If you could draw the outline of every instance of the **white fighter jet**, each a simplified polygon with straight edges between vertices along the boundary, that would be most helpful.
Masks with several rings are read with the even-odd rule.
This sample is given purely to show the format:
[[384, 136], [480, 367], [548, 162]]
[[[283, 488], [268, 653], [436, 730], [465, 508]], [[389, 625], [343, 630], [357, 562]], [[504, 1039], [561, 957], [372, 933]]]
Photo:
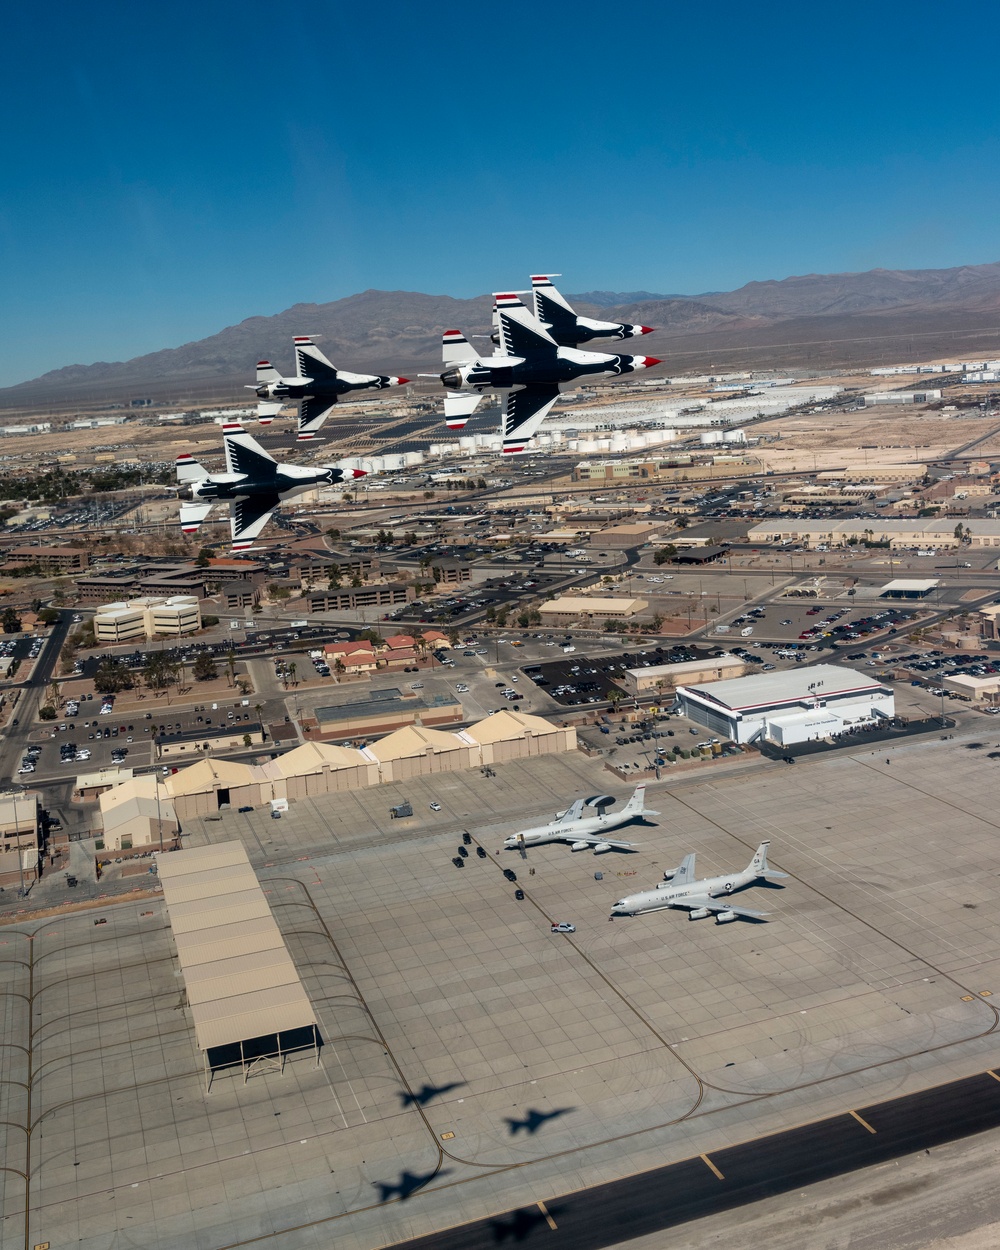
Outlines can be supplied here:
[[727, 900], [732, 893], [764, 880], [785, 879], [788, 874], [769, 869], [767, 861], [768, 840], [759, 845], [747, 868], [741, 872], [694, 880], [695, 854], [688, 855], [678, 868], [664, 872], [664, 880], [654, 889], [624, 897], [614, 904], [611, 910], [612, 916], [630, 916], [667, 908], [688, 909], [690, 920], [703, 919], [715, 912], [717, 924], [731, 922], [741, 916], [753, 919], [764, 918], [768, 913], [735, 906]]
[[626, 323], [615, 323], [597, 320], [577, 314], [565, 298], [553, 285], [551, 279], [559, 274], [536, 274], [531, 276], [534, 311], [536, 317], [546, 328], [554, 339], [562, 346], [576, 347], [595, 339], [622, 339], [640, 336], [653, 332], [653, 327]]
[[[506, 837], [503, 848], [522, 851], [527, 847], [556, 842], [568, 843], [573, 851], [590, 850], [599, 853], [615, 850], [631, 851], [636, 844], [607, 838], [604, 831], [616, 828], [637, 819], [659, 815], [658, 811], [644, 808], [645, 785], [640, 783], [619, 813], [610, 813], [605, 810], [615, 801], [612, 796], [603, 795], [577, 800], [566, 810], [557, 814], [554, 820], [547, 825], [521, 831]], [[592, 811], [596, 811], [597, 815], [587, 815]]]
[[337, 484], [365, 476], [365, 471], [332, 465], [311, 468], [278, 462], [235, 422], [223, 426], [223, 436], [226, 472], [212, 474], [190, 454], [178, 455], [176, 467], [179, 494], [191, 501], [180, 503], [180, 521], [184, 534], [196, 533], [217, 503], [228, 503], [233, 551], [249, 550], [281, 502], [317, 486]]
[[314, 439], [334, 406], [345, 396], [357, 391], [378, 390], [408, 384], [409, 378], [391, 375], [361, 375], [335, 367], [308, 336], [295, 336], [294, 347], [297, 374], [293, 377], [284, 377], [266, 360], [257, 361], [257, 383], [245, 388], [255, 390], [258, 400], [257, 416], [260, 424], [268, 426], [287, 401], [298, 401], [300, 405], [297, 441], [310, 441]]
[[662, 363], [651, 356], [599, 353], [561, 346], [513, 292], [494, 294], [498, 344], [496, 354], [482, 358], [469, 344], [464, 334], [458, 329], [445, 330], [442, 340], [442, 358], [446, 368], [439, 376], [447, 392], [444, 402], [446, 424], [453, 429], [463, 428], [488, 390], [499, 392], [503, 399], [502, 454], [521, 454], [562, 391], [584, 380], [627, 375]]

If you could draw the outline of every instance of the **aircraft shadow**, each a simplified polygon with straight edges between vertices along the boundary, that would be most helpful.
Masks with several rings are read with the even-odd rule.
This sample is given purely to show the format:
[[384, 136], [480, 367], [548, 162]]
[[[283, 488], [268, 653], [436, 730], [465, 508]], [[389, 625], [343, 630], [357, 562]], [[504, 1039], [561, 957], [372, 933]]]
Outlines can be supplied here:
[[425, 1175], [414, 1174], [404, 1170], [396, 1183], [377, 1181], [372, 1183], [379, 1191], [379, 1202], [384, 1203], [396, 1197], [403, 1202], [435, 1179], [449, 1174], [450, 1169], [433, 1170]]
[[[494, 1220], [489, 1224], [496, 1244], [502, 1244], [509, 1239], [514, 1242], [524, 1242], [541, 1226], [547, 1225], [547, 1219], [537, 1207], [527, 1209], [518, 1209], [510, 1220]], [[555, 1221], [566, 1209], [548, 1206], [549, 1214]]]
[[509, 1134], [513, 1136], [524, 1130], [528, 1135], [534, 1135], [545, 1122], [575, 1111], [574, 1107], [569, 1107], [555, 1110], [547, 1113], [533, 1109], [529, 1110], [523, 1119], [504, 1118], [504, 1122], [508, 1125]]
[[452, 1082], [438, 1087], [424, 1084], [419, 1091], [413, 1092], [400, 1090], [399, 1094], [403, 1108], [414, 1106], [426, 1106], [433, 1098], [441, 1096], [464, 1086], [466, 1082]]

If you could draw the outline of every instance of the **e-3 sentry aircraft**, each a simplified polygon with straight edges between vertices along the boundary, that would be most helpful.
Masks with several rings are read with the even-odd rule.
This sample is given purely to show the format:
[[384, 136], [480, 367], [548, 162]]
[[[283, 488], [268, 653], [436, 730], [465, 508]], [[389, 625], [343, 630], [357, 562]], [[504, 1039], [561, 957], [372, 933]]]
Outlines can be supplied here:
[[187, 493], [191, 502], [182, 502], [180, 510], [180, 521], [184, 533], [195, 533], [218, 502], [229, 503], [233, 551], [249, 549], [281, 502], [316, 486], [333, 484], [365, 476], [365, 471], [331, 466], [308, 467], [279, 463], [236, 423], [223, 426], [226, 473], [212, 474], [190, 454], [177, 457], [176, 470], [180, 492]]
[[[508, 836], [504, 842], [504, 849], [523, 850], [528, 847], [557, 842], [568, 843], [573, 851], [590, 850], [599, 853], [615, 850], [631, 851], [637, 844], [607, 838], [605, 831], [617, 828], [637, 819], [659, 815], [658, 811], [644, 808], [645, 784], [639, 784], [622, 810], [616, 813], [605, 811], [616, 800], [610, 795], [593, 796], [587, 799], [579, 799], [547, 825], [524, 830]], [[596, 815], [587, 814], [596, 811]]]
[[344, 396], [356, 391], [384, 389], [408, 384], [409, 378], [388, 375], [362, 375], [339, 369], [332, 364], [308, 336], [300, 336], [293, 339], [297, 374], [286, 379], [266, 360], [257, 361], [257, 384], [245, 388], [255, 390], [258, 398], [257, 418], [262, 425], [269, 424], [288, 400], [300, 401], [298, 433], [298, 441], [313, 440], [335, 404]]
[[509, 454], [522, 452], [561, 392], [584, 379], [620, 376], [660, 364], [656, 357], [594, 353], [560, 345], [513, 292], [494, 294], [499, 342], [496, 354], [480, 358], [459, 329], [445, 330], [442, 343], [443, 363], [448, 367], [439, 376], [446, 389], [445, 416], [449, 428], [462, 429], [476, 409], [486, 390], [497, 390], [503, 394], [502, 453]]
[[703, 919], [715, 912], [717, 923], [727, 923], [742, 917], [761, 920], [768, 913], [735, 906], [728, 900], [731, 894], [761, 881], [787, 878], [788, 874], [769, 869], [767, 861], [768, 840], [760, 844], [747, 868], [741, 872], [694, 880], [695, 854], [688, 855], [678, 868], [664, 872], [664, 880], [654, 889], [624, 897], [614, 904], [611, 910], [611, 916], [631, 916], [667, 908], [688, 909], [689, 920]]
[[620, 340], [643, 335], [653, 332], [654, 327], [625, 323], [616, 323], [598, 320], [577, 314], [565, 298], [554, 286], [551, 279], [562, 275], [554, 274], [533, 274], [531, 278], [534, 313], [539, 322], [546, 328], [553, 339], [562, 346], [574, 347], [598, 339]]

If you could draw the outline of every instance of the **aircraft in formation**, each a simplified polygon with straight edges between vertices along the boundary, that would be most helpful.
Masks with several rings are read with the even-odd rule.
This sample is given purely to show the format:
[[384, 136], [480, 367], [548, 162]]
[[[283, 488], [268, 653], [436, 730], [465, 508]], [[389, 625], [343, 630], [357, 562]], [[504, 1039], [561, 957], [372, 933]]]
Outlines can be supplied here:
[[[551, 280], [559, 274], [531, 275], [534, 316], [561, 347], [575, 347], [595, 339], [624, 339], [652, 333], [653, 327], [596, 320], [577, 314], [566, 299], [554, 286]], [[501, 342], [495, 304], [494, 309], [494, 327], [491, 339], [496, 345]]]
[[659, 815], [657, 811], [644, 808], [645, 784], [639, 784], [622, 810], [610, 814], [606, 809], [616, 801], [611, 795], [600, 795], [577, 800], [565, 811], [557, 813], [554, 820], [547, 825], [523, 830], [509, 836], [504, 840], [504, 848], [523, 851], [528, 847], [557, 842], [568, 843], [573, 851], [593, 850], [595, 854], [613, 850], [624, 851], [634, 850], [636, 844], [607, 838], [605, 831], [617, 828], [634, 820]]
[[255, 390], [258, 399], [257, 417], [260, 424], [268, 426], [288, 400], [299, 401], [300, 406], [297, 437], [299, 441], [313, 441], [334, 406], [344, 396], [357, 391], [378, 390], [407, 384], [410, 380], [401, 376], [357, 374], [336, 368], [308, 336], [298, 336], [293, 339], [297, 374], [286, 379], [266, 360], [257, 361], [257, 384], [245, 388]]
[[648, 356], [598, 353], [560, 345], [541, 322], [525, 306], [516, 293], [510, 292], [494, 294], [499, 345], [495, 355], [482, 357], [476, 353], [461, 330], [449, 329], [443, 334], [442, 355], [446, 368], [439, 376], [448, 393], [444, 401], [446, 424], [453, 429], [462, 429], [477, 408], [487, 390], [498, 391], [503, 399], [501, 451], [505, 454], [522, 453], [561, 392], [581, 380], [620, 376], [660, 364], [660, 359]]
[[217, 503], [228, 503], [233, 551], [247, 550], [265, 527], [273, 511], [281, 502], [316, 486], [333, 484], [366, 476], [363, 470], [328, 466], [306, 467], [278, 462], [236, 423], [222, 427], [226, 472], [213, 474], [189, 453], [178, 456], [176, 464], [178, 492], [187, 495], [190, 502], [181, 502], [180, 519], [183, 532], [196, 533]]
[[[446, 422], [451, 429], [463, 429], [488, 390], [502, 397], [502, 453], [522, 453], [561, 392], [586, 379], [620, 376], [661, 363], [657, 358], [639, 355], [610, 354], [579, 350], [579, 344], [596, 339], [623, 339], [650, 333], [651, 327], [595, 320], [577, 314], [551, 281], [559, 275], [532, 275], [532, 312], [514, 292], [494, 295], [495, 354], [481, 358], [458, 329], [444, 332], [442, 351], [445, 370], [439, 376], [447, 391], [444, 404]], [[213, 475], [190, 455], [177, 458], [178, 492], [188, 494], [179, 516], [184, 533], [196, 533], [217, 502], [229, 502], [233, 550], [248, 550], [281, 502], [309, 488], [365, 475], [361, 470], [279, 464], [235, 422], [223, 427], [226, 472]], [[309, 336], [294, 337], [296, 374], [286, 378], [266, 359], [258, 360], [256, 382], [246, 388], [257, 393], [257, 420], [268, 427], [288, 401], [299, 402], [297, 440], [313, 442], [336, 404], [352, 393], [405, 385], [410, 380], [402, 376], [357, 374], [335, 367]]]
[[678, 868], [664, 872], [664, 880], [653, 889], [624, 897], [613, 905], [610, 916], [632, 916], [667, 908], [688, 909], [689, 920], [703, 919], [715, 912], [717, 923], [727, 923], [742, 917], [754, 920], [763, 919], [768, 913], [736, 906], [728, 900], [731, 894], [760, 882], [787, 878], [788, 874], [770, 869], [767, 862], [769, 840], [760, 844], [746, 869], [740, 872], [695, 880], [695, 854], [687, 855]]

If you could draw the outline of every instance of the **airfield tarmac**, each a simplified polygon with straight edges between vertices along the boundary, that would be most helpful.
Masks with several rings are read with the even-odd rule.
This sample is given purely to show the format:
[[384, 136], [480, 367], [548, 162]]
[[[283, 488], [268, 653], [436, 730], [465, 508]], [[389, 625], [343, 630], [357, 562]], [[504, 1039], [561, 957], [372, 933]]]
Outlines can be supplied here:
[[[289, 1060], [283, 1074], [218, 1076], [208, 1097], [162, 903], [128, 904], [0, 929], [7, 1066], [4, 1088], [5, 1166], [31, 1173], [28, 1228], [22, 1177], [5, 1171], [2, 1244], [106, 1246], [114, 1231], [143, 1247], [377, 1247], [682, 1159], [979, 1071], [997, 1060], [999, 821], [991, 727], [980, 722], [948, 741], [936, 737], [783, 764], [704, 772], [651, 785], [647, 801], [661, 812], [656, 825], [621, 833], [642, 845], [633, 856], [575, 854], [560, 845], [495, 855], [507, 831], [542, 819], [580, 794], [629, 792], [581, 754], [522, 761], [481, 773], [448, 773], [395, 787], [300, 802], [279, 822], [260, 812], [190, 823], [188, 845], [242, 836], [317, 1010], [326, 1043], [319, 1070], [307, 1053]], [[772, 913], [769, 924], [690, 922], [676, 910], [607, 923], [611, 902], [654, 881], [694, 849], [699, 876], [744, 866], [760, 838], [770, 837], [772, 865], [793, 875], [785, 889], [751, 888], [741, 898]], [[417, 816], [390, 822], [387, 808], [406, 793]], [[671, 1246], [702, 1244], [695, 1225], [670, 1231]], [[451, 865], [464, 828], [474, 836], [466, 868]], [[518, 903], [500, 867], [513, 867], [528, 897]], [[572, 920], [576, 934], [551, 935], [550, 920]]]

